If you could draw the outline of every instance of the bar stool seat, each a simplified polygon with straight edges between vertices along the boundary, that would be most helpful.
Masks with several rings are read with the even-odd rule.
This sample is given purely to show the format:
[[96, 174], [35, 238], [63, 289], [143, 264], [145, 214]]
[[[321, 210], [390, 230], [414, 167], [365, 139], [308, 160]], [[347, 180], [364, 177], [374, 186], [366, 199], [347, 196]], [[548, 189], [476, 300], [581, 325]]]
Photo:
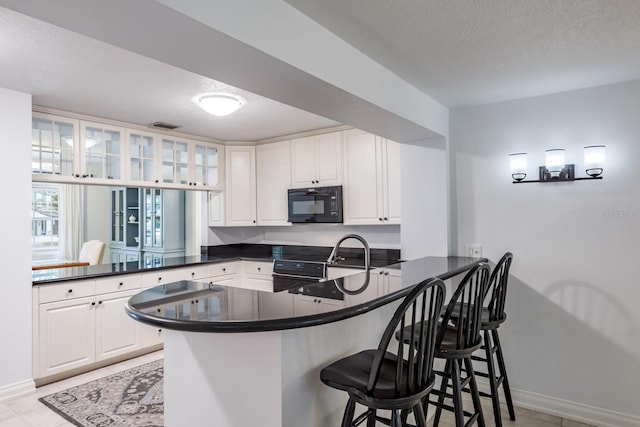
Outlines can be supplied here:
[[[323, 383], [333, 388], [347, 392], [349, 396], [342, 420], [342, 427], [355, 426], [366, 420], [369, 427], [380, 421], [393, 427], [403, 427], [402, 417], [412, 410], [418, 427], [427, 427], [421, 404], [435, 384], [435, 376], [433, 372], [433, 362], [438, 320], [444, 299], [445, 291], [444, 283], [439, 279], [428, 279], [416, 285], [400, 304], [386, 328], [376, 350], [368, 349], [335, 361], [321, 370], [320, 377]], [[400, 344], [395, 352], [390, 347], [397, 329], [403, 337], [404, 331], [417, 339], [411, 339], [408, 351]], [[367, 410], [355, 418], [356, 403], [365, 406]], [[378, 410], [391, 410], [391, 418], [384, 418], [377, 415]]]

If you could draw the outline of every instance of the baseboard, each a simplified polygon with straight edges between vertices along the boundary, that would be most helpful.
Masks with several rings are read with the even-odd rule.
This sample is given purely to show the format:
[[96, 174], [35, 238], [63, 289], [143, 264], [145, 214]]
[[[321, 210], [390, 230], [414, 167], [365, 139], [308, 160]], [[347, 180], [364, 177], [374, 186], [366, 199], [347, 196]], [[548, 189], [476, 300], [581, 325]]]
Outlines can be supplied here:
[[35, 392], [35, 382], [31, 379], [1, 387], [0, 388], [0, 402]]
[[550, 414], [596, 426], [603, 427], [635, 427], [640, 426], [640, 417], [574, 402], [548, 396], [532, 392], [515, 389], [511, 388], [514, 405]]

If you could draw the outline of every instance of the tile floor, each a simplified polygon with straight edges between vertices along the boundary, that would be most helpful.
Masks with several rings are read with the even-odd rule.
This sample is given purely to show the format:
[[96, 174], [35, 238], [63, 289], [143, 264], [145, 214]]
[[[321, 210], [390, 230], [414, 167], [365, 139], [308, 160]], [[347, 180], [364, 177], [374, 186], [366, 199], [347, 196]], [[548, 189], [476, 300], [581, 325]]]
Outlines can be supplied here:
[[[11, 400], [0, 402], [0, 427], [60, 427], [73, 425], [40, 403], [37, 398], [78, 385], [162, 358], [162, 350], [153, 353], [83, 374], [61, 381], [40, 387], [32, 394]], [[516, 422], [509, 421], [507, 407], [503, 407], [503, 427], [594, 427], [589, 425], [547, 414], [522, 408], [516, 407]], [[495, 427], [491, 405], [489, 399], [483, 399], [483, 409], [488, 427]], [[454, 426], [452, 414], [445, 411], [440, 423], [441, 427], [450, 427]]]

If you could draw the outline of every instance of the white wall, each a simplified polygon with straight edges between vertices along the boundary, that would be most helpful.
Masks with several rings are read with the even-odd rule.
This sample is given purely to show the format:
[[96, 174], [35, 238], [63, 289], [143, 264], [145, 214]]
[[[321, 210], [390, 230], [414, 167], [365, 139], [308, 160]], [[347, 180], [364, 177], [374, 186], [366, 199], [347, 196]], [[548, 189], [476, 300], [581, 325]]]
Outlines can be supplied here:
[[424, 256], [448, 256], [448, 234], [447, 157], [444, 138], [434, 138], [409, 144], [401, 144], [402, 222], [401, 238], [402, 244], [402, 259], [414, 259]]
[[31, 240], [25, 237], [30, 235], [31, 222], [30, 215], [31, 173], [26, 165], [30, 164], [31, 114], [31, 95], [0, 88], [0, 127], [2, 131], [1, 143], [4, 160], [0, 169], [0, 199], [5, 201], [0, 223], [0, 234], [4, 242], [0, 265], [2, 275], [0, 289], [0, 299], [2, 306], [0, 313], [0, 339], [2, 343], [0, 355], [0, 400], [33, 390], [32, 371], [32, 359], [31, 276], [30, 272], [31, 256]]
[[[458, 214], [452, 237], [460, 255], [465, 242], [482, 243], [486, 257], [496, 261], [506, 250], [514, 253], [507, 307], [508, 319], [501, 333], [511, 382], [520, 403], [543, 406], [552, 410], [570, 412], [600, 425], [640, 425], [640, 410], [637, 388], [640, 371], [639, 249], [640, 233], [640, 167], [640, 81], [451, 111], [451, 126], [453, 209]], [[607, 144], [607, 161], [603, 180], [545, 184], [512, 184], [508, 164], [508, 153], [529, 152], [529, 178], [537, 180], [537, 166], [544, 164], [544, 149], [566, 148], [568, 163], [575, 163], [577, 176], [584, 176], [583, 145]]]

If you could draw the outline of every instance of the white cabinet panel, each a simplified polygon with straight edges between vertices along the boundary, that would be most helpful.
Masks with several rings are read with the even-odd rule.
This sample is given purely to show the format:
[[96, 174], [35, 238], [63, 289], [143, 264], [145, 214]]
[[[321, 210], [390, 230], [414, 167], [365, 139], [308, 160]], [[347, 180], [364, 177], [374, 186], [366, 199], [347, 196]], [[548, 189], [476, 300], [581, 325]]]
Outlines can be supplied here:
[[39, 376], [42, 377], [55, 374], [86, 365], [95, 360], [95, 301], [93, 297], [89, 297], [43, 304], [39, 306], [38, 342], [39, 352]]
[[225, 224], [228, 226], [251, 226], [256, 225], [256, 181], [255, 173], [256, 169], [255, 160], [255, 146], [231, 146], [226, 148], [226, 180], [225, 203]]
[[333, 132], [330, 133], [307, 137], [294, 139], [291, 141], [292, 187], [327, 186], [339, 185], [342, 184], [342, 132]]
[[399, 144], [356, 129], [344, 132], [345, 182], [344, 197], [344, 223], [348, 225], [389, 224], [400, 224], [400, 151]]
[[257, 225], [291, 225], [287, 220], [288, 216], [287, 199], [287, 191], [291, 186], [291, 141], [283, 141], [274, 143], [256, 146], [257, 186]]
[[126, 313], [124, 308], [129, 298], [137, 293], [137, 291], [124, 292], [98, 297], [96, 308], [96, 360], [99, 361], [130, 352], [141, 348], [141, 338], [140, 323], [129, 317]]

